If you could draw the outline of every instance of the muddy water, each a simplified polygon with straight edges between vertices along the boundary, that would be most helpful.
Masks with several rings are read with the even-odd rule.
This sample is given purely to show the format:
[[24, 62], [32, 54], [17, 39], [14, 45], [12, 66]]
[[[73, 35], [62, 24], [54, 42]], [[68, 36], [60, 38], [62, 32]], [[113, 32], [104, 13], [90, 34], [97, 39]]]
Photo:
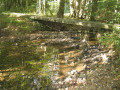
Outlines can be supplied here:
[[[70, 87], [70, 85], [72, 85], [77, 88], [78, 88], [79, 83], [80, 84], [84, 85], [86, 80], [86, 61], [85, 53], [90, 46], [95, 47], [97, 42], [93, 41], [90, 41], [86, 42], [87, 38], [87, 34], [82, 34], [81, 32], [77, 32], [73, 31], [74, 32], [66, 31], [57, 32], [43, 31], [45, 32], [40, 32], [36, 34], [27, 35], [22, 37], [23, 36], [18, 36], [13, 38], [11, 37], [3, 37], [1, 38], [0, 47], [0, 89], [3, 90], [50, 90]], [[85, 77], [79, 78], [80, 74], [81, 76], [83, 75]], [[88, 64], [89, 66], [89, 61]]]

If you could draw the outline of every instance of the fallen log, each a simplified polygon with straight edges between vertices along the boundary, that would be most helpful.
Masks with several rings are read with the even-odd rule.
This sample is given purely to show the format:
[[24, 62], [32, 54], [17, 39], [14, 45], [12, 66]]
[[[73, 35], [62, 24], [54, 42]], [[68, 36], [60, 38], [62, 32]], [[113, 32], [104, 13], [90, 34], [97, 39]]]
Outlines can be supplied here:
[[45, 21], [56, 22], [68, 24], [79, 25], [85, 27], [93, 27], [100, 28], [109, 29], [113, 29], [114, 27], [119, 28], [120, 28], [120, 25], [118, 24], [109, 24], [98, 22], [88, 21], [76, 19], [72, 19], [60, 18], [51, 17], [37, 16], [31, 16], [30, 18], [35, 20], [39, 20], [37, 21], [41, 20]]
[[120, 24], [109, 24], [98, 22], [89, 21], [85, 20], [75, 19], [68, 18], [70, 19], [64, 18], [60, 18], [52, 17], [48, 17], [36, 15], [27, 14], [19, 13], [1, 13], [5, 15], [10, 15], [11, 17], [15, 17], [13, 16], [17, 17], [24, 16], [28, 16], [32, 19], [40, 21], [39, 20], [54, 22], [63, 23], [68, 24], [79, 25], [85, 27], [91, 27], [100, 28], [113, 30], [113, 28], [117, 28], [120, 29]]

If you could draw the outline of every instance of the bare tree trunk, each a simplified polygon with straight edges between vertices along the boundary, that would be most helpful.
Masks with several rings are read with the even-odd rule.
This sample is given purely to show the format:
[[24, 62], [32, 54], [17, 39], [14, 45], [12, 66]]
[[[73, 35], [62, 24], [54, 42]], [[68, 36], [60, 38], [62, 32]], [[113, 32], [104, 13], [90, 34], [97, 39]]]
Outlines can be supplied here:
[[79, 18], [83, 18], [84, 16], [86, 4], [86, 0], [70, 0], [70, 13], [71, 17], [77, 18], [75, 17]]
[[92, 9], [90, 19], [91, 21], [95, 21], [95, 16], [97, 9], [98, 2], [97, 4], [97, 1], [99, 0], [93, 0], [92, 5]]
[[28, 0], [26, 0], [26, 9], [28, 9]]
[[38, 4], [39, 3], [37, 8], [38, 10], [38, 14], [41, 14], [41, 0], [38, 0]]
[[70, 16], [73, 17], [74, 8], [72, 7], [74, 7], [73, 4], [73, 0], [68, 1], [70, 2]]
[[76, 4], [77, 2], [77, 7], [76, 5], [77, 8], [76, 13], [76, 17], [79, 18], [80, 10], [80, 8], [81, 0], [77, 0]]
[[[89, 19], [89, 18], [91, 14], [91, 12], [90, 14], [88, 10], [89, 8], [90, 7], [85, 7], [86, 10], [85, 15], [85, 19]], [[90, 4], [92, 1], [93, 0], [87, 0], [86, 2], [86, 6]]]
[[77, 4], [78, 4], [77, 0], [70, 0], [70, 16], [76, 18], [77, 14]]
[[45, 9], [46, 5], [45, 7], [46, 2], [47, 1], [43, 0], [43, 12], [45, 16], [46, 12]]
[[64, 16], [64, 12], [65, 0], [60, 0], [59, 11], [58, 9], [57, 17], [59, 18], [63, 18]]
[[85, 13], [86, 1], [86, 0], [83, 1], [82, 9], [82, 13], [81, 18], [85, 18], [84, 15], [85, 15], [84, 11]]

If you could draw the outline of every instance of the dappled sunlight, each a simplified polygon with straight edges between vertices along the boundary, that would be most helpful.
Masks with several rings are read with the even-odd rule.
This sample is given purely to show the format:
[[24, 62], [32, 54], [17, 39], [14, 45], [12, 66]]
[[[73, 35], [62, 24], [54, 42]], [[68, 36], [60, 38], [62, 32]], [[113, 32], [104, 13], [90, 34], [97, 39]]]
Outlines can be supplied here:
[[[84, 86], [86, 85], [87, 81], [87, 76], [92, 75], [91, 67], [97, 66], [99, 62], [107, 59], [107, 55], [106, 57], [104, 53], [103, 55], [99, 53], [98, 52], [99, 52], [94, 45], [96, 45], [97, 42], [91, 41], [91, 42], [86, 41], [84, 42], [82, 41], [79, 43], [79, 47], [75, 44], [74, 39], [63, 39], [57, 42], [61, 43], [65, 40], [66, 44], [62, 44], [62, 48], [60, 45], [55, 46], [55, 48], [54, 49], [52, 45], [56, 45], [56, 39], [55, 41], [51, 39], [36, 39], [38, 40], [34, 40], [28, 41], [26, 40], [22, 42], [16, 43], [18, 42], [12, 42], [10, 46], [12, 51], [7, 55], [11, 58], [11, 62], [13, 62], [12, 58], [13, 59], [17, 59], [20, 60], [21, 64], [20, 67], [25, 67], [20, 69], [13, 69], [14, 72], [13, 75], [11, 71], [10, 76], [9, 82], [10, 81], [19, 78], [23, 79], [21, 77], [22, 75], [26, 81], [26, 82], [27, 83], [22, 85], [24, 86], [28, 83], [27, 80], [32, 79], [31, 83], [34, 83], [34, 85], [38, 85], [40, 82], [40, 78], [42, 78], [46, 77], [46, 81], [49, 76], [50, 83], [49, 81], [49, 84], [54, 88], [55, 88], [60, 85], [62, 87], [57, 87], [60, 88], [65, 88], [62, 86], [67, 85], [72, 85], [67, 87], [68, 88], [72, 88], [72, 86], [76, 85], [78, 89], [78, 87], [83, 85]], [[4, 81], [9, 74], [4, 74], [5, 72], [3, 74], [5, 75], [1, 76], [1, 79], [4, 83]], [[94, 55], [94, 54], [96, 55], [92, 58], [91, 58], [87, 55]], [[35, 76], [28, 75], [31, 73], [35, 75]], [[21, 76], [19, 77], [17, 77], [18, 73]], [[69, 43], [74, 42], [73, 44], [69, 44]], [[11, 63], [7, 66], [12, 65], [12, 63]], [[88, 50], [86, 52], [86, 46]], [[99, 54], [97, 54], [93, 53], [96, 52]], [[24, 73], [19, 73], [19, 72], [23, 72]], [[84, 45], [80, 45], [81, 43]], [[68, 46], [67, 46], [68, 44], [70, 45]], [[18, 65], [14, 66], [17, 67], [17, 66]], [[93, 47], [90, 46], [92, 45]], [[8, 69], [3, 69], [6, 70]], [[9, 69], [8, 72], [10, 71]], [[29, 54], [29, 58], [28, 56]]]
[[16, 74], [21, 73], [25, 73], [25, 71], [20, 71], [25, 67], [15, 67], [17, 68], [12, 68], [1, 70], [0, 71], [0, 81], [2, 81], [6, 80], [6, 76], [8, 79], [8, 80], [15, 79], [16, 78]]
[[[88, 41], [89, 36], [87, 33], [89, 32], [83, 33], [74, 31], [62, 31], [58, 32], [54, 31], [55, 32], [48, 31], [42, 32], [44, 31], [40, 31], [37, 33], [29, 34], [10, 35], [11, 36], [0, 38], [3, 42], [0, 44], [1, 56], [4, 56], [2, 60], [2, 65], [1, 63], [2, 68], [0, 71], [1, 79], [0, 77], [1, 82], [7, 86], [9, 86], [5, 88], [17, 88], [12, 86], [11, 85], [17, 82], [17, 87], [20, 87], [19, 86], [28, 88], [27, 85], [29, 85], [31, 89], [34, 86], [40, 88], [40, 84], [43, 88], [47, 88], [46, 85], [50, 88], [55, 89], [53, 88], [62, 89], [69, 88], [73, 89], [74, 87], [78, 88], [82, 87], [86, 87], [86, 86], [89, 81], [87, 77], [92, 77], [97, 66], [107, 64], [106, 61], [110, 61], [108, 57], [110, 57], [112, 52], [110, 50], [108, 55], [105, 51], [105, 54], [102, 48], [99, 50], [97, 41]], [[5, 80], [8, 80], [6, 84]], [[13, 69], [9, 68], [13, 67]]]
[[[17, 13], [13, 12], [12, 14], [11, 12], [9, 17], [19, 17], [29, 15], [31, 14], [21, 13]], [[6, 14], [7, 14], [7, 13], [6, 12]]]
[[120, 17], [120, 4], [119, 0], [42, 0], [0, 0], [0, 90], [62, 90], [119, 90], [120, 88], [120, 41]]
[[20, 56], [20, 53], [12, 53], [7, 56]]
[[8, 76], [8, 73], [1, 73], [0, 71], [0, 81], [4, 81], [5, 77]]
[[[6, 56], [11, 58], [11, 60], [10, 64], [8, 64], [8, 66], [16, 63], [12, 59], [19, 59], [16, 61], [22, 63], [18, 66], [24, 68], [16, 69], [17, 70], [14, 69], [10, 71], [10, 70], [4, 69], [2, 70], [7, 70], [7, 72], [0, 71], [4, 74], [1, 76], [1, 80], [3, 83], [5, 79], [6, 81], [6, 77], [10, 76], [8, 80], [10, 83], [12, 79], [13, 80], [17, 80], [19, 82], [17, 79], [17, 78], [21, 78], [22, 80], [26, 80], [26, 83], [21, 83], [21, 85], [25, 86], [28, 84], [32, 83], [32, 85], [38, 85], [38, 87], [40, 83], [43, 83], [42, 81], [39, 81], [43, 78], [46, 80], [44, 81], [50, 82], [47, 84], [53, 87], [51, 88], [56, 88], [57, 86], [60, 90], [60, 88], [64, 88], [64, 85], [67, 85], [67, 88], [73, 88], [75, 84], [76, 88], [83, 86], [86, 86], [87, 81], [88, 82], [87, 78], [88, 76], [93, 74], [93, 71], [92, 73], [91, 68], [95, 68], [95, 66], [102, 64], [104, 63], [98, 63], [101, 62], [103, 59], [103, 61], [108, 60], [106, 55], [103, 53], [102, 55], [100, 52], [97, 48], [97, 46], [93, 46], [98, 42], [90, 41], [85, 41], [85, 42], [78, 40], [79, 41], [79, 47], [77, 43], [76, 45], [76, 40], [72, 39], [66, 39], [58, 39], [58, 42], [56, 43], [56, 40], [52, 39], [42, 39], [30, 40], [26, 40], [22, 42], [11, 42], [11, 44], [9, 44], [10, 49], [11, 47], [11, 51], [8, 55], [7, 53]], [[63, 43], [64, 41], [67, 43], [62, 44], [62, 46], [57, 44], [58, 43]], [[89, 55], [93, 55], [93, 57], [89, 57]], [[45, 87], [45, 82], [43, 85], [43, 87]], [[74, 42], [73, 44], [69, 44], [69, 43]], [[29, 82], [28, 81], [28, 80], [33, 80]], [[13, 67], [17, 67], [17, 65], [16, 65]], [[70, 45], [68, 46], [67, 46], [68, 44]]]
[[105, 64], [108, 63], [108, 58], [106, 54], [101, 54], [102, 60], [103, 62], [101, 63]]
[[102, 33], [97, 33], [97, 36], [96, 36], [98, 40], [100, 39], [102, 35], [100, 34]]

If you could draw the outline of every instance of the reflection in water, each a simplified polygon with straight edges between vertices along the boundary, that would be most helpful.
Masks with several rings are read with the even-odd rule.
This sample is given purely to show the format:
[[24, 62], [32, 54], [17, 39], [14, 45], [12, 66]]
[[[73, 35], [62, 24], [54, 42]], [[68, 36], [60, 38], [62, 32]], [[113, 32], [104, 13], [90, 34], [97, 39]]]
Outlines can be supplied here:
[[65, 56], [65, 63], [67, 66], [68, 62], [69, 57], [67, 56]]
[[[85, 71], [90, 63], [86, 64], [86, 62], [90, 61], [88, 57], [84, 57], [87, 52], [88, 54], [88, 52], [84, 50], [87, 48], [86, 41], [87, 37], [86, 34], [82, 37], [82, 33], [78, 32], [71, 34], [71, 32], [49, 32], [49, 36], [46, 35], [45, 37], [49, 37], [50, 38], [39, 38], [36, 40], [25, 40], [13, 42], [9, 41], [0, 43], [0, 48], [1, 52], [0, 59], [1, 57], [0, 64], [0, 80], [1, 86], [0, 84], [0, 89], [8, 89], [15, 90], [19, 88], [19, 89], [24, 90], [37, 90], [43, 90], [43, 89], [47, 90], [48, 88], [51, 89], [65, 88], [67, 87], [72, 88], [72, 86], [78, 86], [81, 84], [85, 85], [86, 81], [86, 76], [85, 78], [86, 73]], [[84, 40], [83, 38], [84, 36], [85, 38]]]

